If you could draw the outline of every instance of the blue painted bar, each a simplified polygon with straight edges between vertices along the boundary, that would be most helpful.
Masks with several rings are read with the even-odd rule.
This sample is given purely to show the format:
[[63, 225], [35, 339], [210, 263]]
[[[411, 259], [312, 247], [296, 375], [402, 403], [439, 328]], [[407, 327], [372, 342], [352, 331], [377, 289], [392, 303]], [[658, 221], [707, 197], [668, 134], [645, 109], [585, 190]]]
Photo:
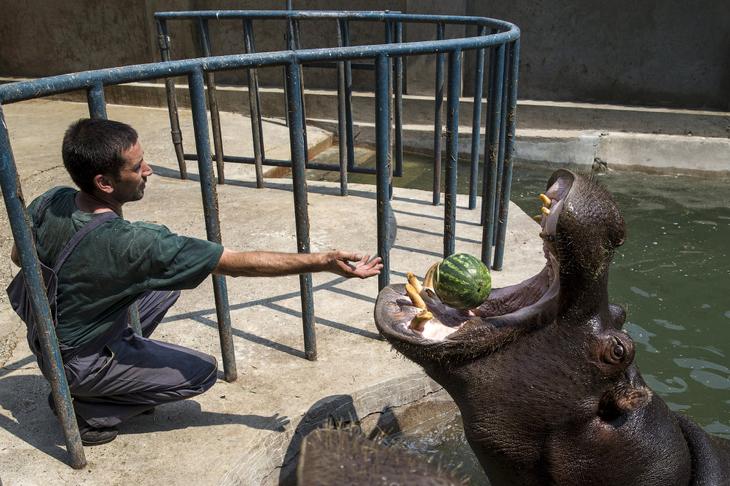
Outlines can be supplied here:
[[[479, 153], [481, 136], [480, 135], [484, 71], [485, 57], [484, 49], [479, 49], [475, 51], [476, 61], [474, 84], [473, 110], [472, 119], [471, 148], [469, 190], [469, 201], [468, 205], [469, 209], [475, 209], [477, 204], [478, 183]], [[479, 37], [486, 34], [486, 27], [479, 27], [478, 32]]]
[[[187, 173], [185, 161], [182, 134], [180, 127], [174, 79], [171, 76], [165, 79], [165, 86], [169, 118], [170, 119], [171, 137], [178, 162], [181, 180], [187, 179]], [[163, 62], [170, 61], [170, 41], [165, 19], [156, 19], [159, 46], [161, 58]]]
[[383, 268], [378, 276], [378, 283], [380, 291], [389, 284], [390, 260], [387, 242], [390, 231], [387, 217], [390, 204], [389, 190], [390, 162], [388, 150], [390, 131], [389, 100], [388, 94], [390, 69], [388, 59], [385, 55], [381, 55], [376, 58], [375, 120], [376, 142], [376, 189], [377, 211], [377, 233], [378, 255], [382, 258]]
[[[395, 167], [393, 175], [400, 178], [403, 174], [403, 151], [402, 128], [403, 124], [402, 119], [403, 72], [403, 59], [400, 57], [395, 57], [394, 62], [394, 74], [395, 78], [394, 85], [395, 100], [394, 109], [395, 137]], [[403, 39], [403, 27], [401, 22], [395, 22], [395, 43], [402, 43]]]
[[447, 15], [433, 15], [394, 13], [387, 11], [349, 11], [303, 10], [293, 11], [271, 10], [201, 10], [199, 11], [175, 11], [154, 13], [155, 18], [172, 19], [194, 19], [200, 17], [211, 19], [219, 19], [248, 17], [254, 19], [286, 19], [290, 18], [299, 20], [312, 19], [343, 18], [348, 20], [367, 21], [383, 21], [387, 19], [399, 20], [410, 23], [435, 23], [442, 22], [452, 24], [483, 25], [508, 31], [514, 24], [498, 19], [483, 17]]
[[[251, 122], [256, 172], [256, 180], [257, 188], [264, 188], [263, 170], [262, 165], [265, 157], [265, 153], [262, 122], [260, 114], [260, 98], [257, 69], [251, 67], [248, 71], [249, 103], [249, 111]], [[244, 45], [245, 53], [251, 53], [255, 52], [255, 46], [253, 26], [251, 19], [243, 19]], [[222, 160], [225, 161], [225, 155]]]
[[[211, 123], [212, 129], [217, 171], [217, 181], [220, 185], [225, 183], [222, 136], [219, 110], [217, 101], [215, 80], [213, 71], [206, 71], [204, 75], [207, 88], [207, 92]], [[199, 45], [204, 58], [211, 56], [210, 45], [210, 39], [207, 19], [203, 18], [198, 18]]]
[[[304, 119], [303, 114], [300, 110], [302, 93], [300, 80], [301, 66], [291, 62], [286, 68], [287, 78], [287, 92], [289, 99], [287, 116], [289, 121], [291, 155], [292, 159], [292, 180], [294, 197], [297, 240], [297, 248], [299, 253], [310, 253], [309, 233], [308, 200], [305, 167], [305, 142], [303, 134]], [[314, 310], [312, 280], [310, 273], [299, 275], [302, 309], [305, 355], [306, 359], [313, 361], [317, 360], [316, 338], [314, 324]]]
[[19, 179], [5, 120], [3, 110], [0, 104], [0, 185], [12, 233], [25, 278], [26, 288], [30, 297], [34, 315], [40, 324], [37, 329], [45, 361], [49, 362], [50, 382], [54, 402], [63, 431], [66, 447], [70, 457], [70, 465], [75, 469], [80, 469], [86, 466], [86, 461], [60, 352], [42, 275], [33, 240], [29, 217], [22, 195]]
[[[255, 164], [256, 162], [255, 157], [237, 156], [224, 155], [224, 161], [227, 162], [249, 164]], [[335, 171], [339, 171], [339, 165], [310, 162], [307, 168], [318, 170]], [[265, 159], [263, 164], [264, 166], [285, 167], [291, 167], [292, 165], [291, 160], [273, 159]], [[353, 173], [372, 174], [376, 173], [374, 168], [366, 167], [356, 167], [347, 171]], [[197, 154], [184, 154], [185, 160], [198, 160]]]
[[[338, 145], [339, 167], [340, 195], [344, 196], [348, 195], [348, 184], [347, 175], [348, 162], [347, 141], [346, 116], [347, 111], [346, 104], [346, 69], [344, 60], [337, 63], [337, 75], [338, 115]], [[339, 48], [343, 46], [343, 28], [341, 22], [337, 22], [337, 40]]]
[[104, 88], [102, 84], [98, 83], [87, 90], [87, 102], [89, 110], [89, 114], [91, 118], [97, 118], [106, 119], [107, 117], [106, 105], [104, 95]]
[[[205, 98], [204, 77], [203, 72], [198, 70], [189, 75], [188, 80], [195, 137], [196, 149], [198, 156], [198, 163], [207, 239], [221, 244], [221, 233], [218, 209], [218, 203], [216, 186], [212, 163]], [[222, 353], [225, 380], [229, 382], [235, 381], [237, 377], [235, 357], [231, 329], [230, 310], [225, 277], [217, 275], [212, 276], [220, 341]]]
[[494, 65], [492, 72], [489, 91], [491, 96], [488, 100], [488, 117], [489, 123], [488, 128], [484, 167], [485, 179], [485, 189], [482, 196], [486, 200], [485, 217], [483, 232], [481, 254], [482, 261], [489, 267], [492, 260], [492, 243], [494, 239], [495, 223], [494, 219], [496, 200], [497, 172], [498, 156], [499, 120], [501, 119], [502, 77], [505, 53], [504, 44], [496, 48], [496, 54], [490, 57], [490, 63]]
[[[501, 209], [502, 177], [504, 168], [505, 140], [506, 139], [507, 123], [506, 119], [507, 113], [507, 109], [509, 74], [509, 60], [511, 57], [510, 44], [505, 44], [505, 57], [504, 70], [502, 76], [502, 80], [503, 90], [501, 102], [502, 104], [500, 122], [499, 142], [497, 172], [497, 188], [496, 193], [497, 201], [495, 208], [494, 221], [497, 226], [499, 223], [499, 216]], [[493, 245], [496, 245], [498, 227], [495, 228]]]
[[444, 258], [454, 253], [455, 249], [457, 190], [458, 153], [458, 133], [459, 103], [461, 92], [461, 51], [456, 51], [448, 53], [447, 116], [446, 147], [448, 156], [446, 167], [445, 207], [444, 220]]
[[[299, 96], [300, 104], [298, 109], [301, 110], [303, 123], [302, 127], [304, 143], [305, 163], [305, 168], [307, 168], [309, 163], [308, 142], [306, 120], [306, 112], [302, 63], [297, 63], [297, 67], [299, 70], [299, 80], [300, 92]], [[298, 20], [290, 17], [288, 24], [288, 36], [287, 34], [288, 50], [297, 51], [301, 48], [300, 39], [300, 29]], [[287, 104], [293, 99], [287, 93]]]
[[[345, 60], [345, 108], [346, 130], [347, 160], [347, 164], [348, 170], [352, 171], [355, 167], [354, 146], [354, 132], [352, 106], [352, 64], [349, 60]], [[350, 46], [349, 24], [346, 20], [340, 20], [337, 25], [342, 33], [342, 47], [346, 47]]]
[[504, 168], [502, 183], [502, 190], [501, 197], [502, 201], [499, 219], [498, 236], [495, 251], [495, 255], [493, 268], [500, 271], [503, 267], [503, 263], [510, 196], [511, 196], [511, 187], [513, 167], [513, 158], [515, 146], [515, 136], [517, 117], [516, 111], [517, 107], [517, 96], [519, 76], [520, 52], [520, 42], [518, 38], [513, 44], [511, 49], [512, 55], [510, 66], [510, 75], [509, 96], [507, 119], [508, 128], [506, 142]]
[[285, 51], [218, 56], [201, 59], [189, 59], [156, 63], [134, 65], [61, 75], [0, 85], [0, 103], [9, 103], [77, 90], [85, 89], [99, 82], [105, 85], [112, 85], [175, 76], [187, 75], [198, 68], [208, 71], [229, 70], [250, 67], [258, 67], [284, 65], [289, 62], [302, 63], [326, 58], [332, 61], [372, 58], [382, 54], [397, 56], [428, 54], [493, 46], [512, 41], [519, 37], [519, 29], [515, 26], [512, 30], [490, 36], [459, 39], [446, 39], [440, 42], [432, 41], [409, 42], [398, 44], [371, 46], [356, 46], [337, 48], [303, 49], [294, 53]]
[[[434, 107], [435, 111], [434, 120], [434, 145], [433, 154], [434, 158], [433, 181], [433, 205], [437, 205], [440, 203], [442, 160], [441, 148], [442, 128], [441, 115], [443, 103], [444, 77], [444, 54], [438, 53], [436, 61], [435, 98]], [[443, 23], [437, 23], [437, 41], [444, 39], [444, 32], [445, 28]]]

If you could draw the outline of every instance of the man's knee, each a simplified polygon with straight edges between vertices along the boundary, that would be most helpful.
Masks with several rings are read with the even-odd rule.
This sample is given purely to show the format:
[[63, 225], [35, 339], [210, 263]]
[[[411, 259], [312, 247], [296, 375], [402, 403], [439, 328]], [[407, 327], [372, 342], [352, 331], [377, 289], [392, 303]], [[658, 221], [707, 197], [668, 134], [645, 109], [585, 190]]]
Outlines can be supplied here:
[[208, 390], [216, 383], [218, 371], [217, 362], [216, 358], [212, 356], [207, 356], [210, 358], [207, 362], [207, 366], [206, 366], [204, 371], [201, 375], [203, 379], [200, 385], [201, 389], [201, 393]]

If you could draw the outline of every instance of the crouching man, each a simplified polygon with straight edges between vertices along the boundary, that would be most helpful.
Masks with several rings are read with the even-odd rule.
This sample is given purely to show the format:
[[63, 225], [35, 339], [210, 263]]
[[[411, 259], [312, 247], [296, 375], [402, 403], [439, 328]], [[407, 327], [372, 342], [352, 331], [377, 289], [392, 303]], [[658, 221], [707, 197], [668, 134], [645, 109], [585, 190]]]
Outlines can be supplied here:
[[[379, 259], [340, 251], [307, 254], [264, 252], [237, 252], [205, 240], [177, 235], [160, 225], [127, 221], [121, 217], [123, 204], [143, 198], [147, 178], [152, 174], [134, 129], [124, 123], [98, 119], [81, 119], [69, 127], [63, 141], [62, 154], [65, 167], [79, 189], [56, 187], [43, 194], [29, 205], [39, 259], [48, 267], [58, 266], [57, 315], [56, 329], [83, 445], [105, 444], [116, 438], [119, 424], [132, 417], [150, 411], [157, 405], [196, 396], [211, 388], [216, 381], [217, 365], [214, 357], [179, 346], [148, 339], [167, 311], [177, 301], [181, 290], [197, 287], [209, 274], [236, 276], [275, 276], [326, 271], [346, 277], [367, 278], [378, 274], [383, 266]], [[48, 374], [32, 322], [29, 326], [29, 343], [44, 374]], [[143, 336], [136, 335], [130, 327], [129, 309], [134, 302], [138, 306]], [[14, 245], [11, 258], [19, 266], [17, 251]]]

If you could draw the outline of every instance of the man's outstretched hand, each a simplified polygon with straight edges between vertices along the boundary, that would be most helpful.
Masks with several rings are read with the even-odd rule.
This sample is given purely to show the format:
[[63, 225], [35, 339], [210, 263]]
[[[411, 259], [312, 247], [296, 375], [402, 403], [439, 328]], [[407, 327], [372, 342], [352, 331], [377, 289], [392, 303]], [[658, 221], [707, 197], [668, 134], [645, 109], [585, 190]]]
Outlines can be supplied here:
[[375, 257], [371, 259], [369, 255], [362, 256], [358, 254], [339, 251], [327, 253], [328, 259], [328, 270], [336, 274], [349, 278], [368, 278], [379, 274], [383, 266], [382, 261], [380, 257]]

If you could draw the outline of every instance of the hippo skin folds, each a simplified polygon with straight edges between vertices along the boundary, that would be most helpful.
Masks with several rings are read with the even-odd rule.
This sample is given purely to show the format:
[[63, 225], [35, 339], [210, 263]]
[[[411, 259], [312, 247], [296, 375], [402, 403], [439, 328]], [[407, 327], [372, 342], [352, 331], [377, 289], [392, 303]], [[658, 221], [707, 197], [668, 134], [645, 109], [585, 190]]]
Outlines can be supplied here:
[[388, 286], [379, 293], [374, 316], [378, 329], [397, 351], [418, 364], [452, 396], [462, 415], [466, 437], [493, 485], [611, 485], [615, 486], [730, 485], [730, 442], [706, 433], [686, 417], [673, 411], [645, 384], [634, 362], [635, 344], [623, 330], [625, 310], [608, 302], [608, 271], [615, 250], [625, 239], [625, 223], [611, 195], [595, 182], [565, 170], [557, 170], [547, 182], [541, 228], [546, 264], [542, 272], [517, 285], [493, 290], [487, 300], [470, 312], [458, 311], [440, 303], [426, 288], [422, 293], [432, 319], [415, 327], [409, 324], [423, 309], [415, 308], [401, 284]]

